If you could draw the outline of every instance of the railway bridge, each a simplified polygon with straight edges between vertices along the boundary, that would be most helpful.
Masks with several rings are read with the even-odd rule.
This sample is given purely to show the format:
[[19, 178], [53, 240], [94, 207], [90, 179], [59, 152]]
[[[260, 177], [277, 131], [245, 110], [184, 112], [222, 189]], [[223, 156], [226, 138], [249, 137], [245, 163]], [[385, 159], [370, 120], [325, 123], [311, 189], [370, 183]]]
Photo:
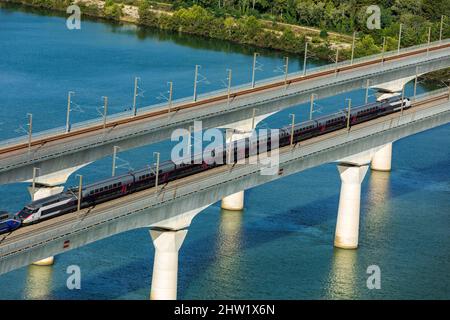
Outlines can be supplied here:
[[415, 97], [411, 108], [353, 126], [349, 130], [344, 129], [321, 135], [294, 145], [279, 148], [279, 166], [276, 175], [261, 175], [264, 164], [258, 163], [242, 165], [225, 165], [168, 183], [163, 188], [143, 190], [96, 206], [71, 213], [33, 225], [21, 228], [0, 238], [0, 274], [25, 266], [40, 259], [58, 254], [128, 230], [144, 227], [149, 227], [155, 248], [155, 256], [152, 280], [151, 299], [176, 299], [177, 285], [178, 253], [193, 218], [206, 207], [230, 195], [325, 163], [336, 162], [342, 181], [334, 245], [343, 248], [356, 248], [358, 244], [361, 183], [370, 163], [390, 163], [389, 153], [385, 150], [387, 144], [397, 140], [450, 122], [450, 96], [448, 90], [441, 90]]
[[[196, 120], [201, 120], [203, 128], [219, 127], [233, 129], [227, 137], [228, 141], [236, 140], [250, 135], [257, 123], [267, 117], [279, 111], [308, 101], [362, 88], [366, 88], [366, 101], [369, 88], [378, 89], [385, 93], [402, 91], [407, 82], [425, 73], [450, 67], [450, 39], [363, 58], [290, 74], [238, 87], [231, 87], [231, 80], [229, 89], [198, 96], [194, 92], [194, 98], [183, 99], [160, 105], [146, 107], [136, 112], [115, 114], [101, 119], [76, 124], [72, 126], [36, 133], [30, 132], [28, 136], [0, 142], [0, 184], [19, 182], [31, 182], [36, 172], [34, 168], [39, 168], [39, 176], [35, 178], [37, 188], [32, 196], [34, 200], [62, 192], [63, 187], [69, 176], [85, 165], [114, 153], [115, 147], [119, 147], [122, 151], [150, 144], [167, 139], [176, 128], [188, 128]], [[389, 142], [380, 149], [372, 164], [373, 169], [390, 170], [390, 157], [393, 144]], [[244, 205], [244, 191], [239, 191], [222, 198], [222, 207], [231, 210], [242, 210]], [[38, 263], [45, 264], [52, 263], [53, 257]]]
[[[74, 124], [69, 131], [64, 127], [37, 133], [32, 132], [27, 136], [0, 142], [0, 184], [29, 181], [33, 176], [33, 167], [39, 167], [38, 183], [45, 186], [54, 187], [64, 184], [70, 174], [83, 166], [112, 154], [115, 146], [125, 150], [150, 144], [170, 138], [173, 129], [188, 128], [196, 120], [201, 120], [204, 129], [216, 127], [229, 128], [248, 133], [261, 120], [281, 110], [310, 101], [311, 97], [319, 99], [349, 91], [365, 88], [375, 88], [390, 92], [400, 92], [407, 82], [423, 74], [450, 67], [450, 38], [425, 45], [417, 46], [364, 58], [329, 65], [302, 72], [293, 73], [251, 84], [198, 96], [194, 95], [195, 100], [188, 98], [141, 109], [136, 115], [127, 112], [108, 116], [103, 119]], [[243, 137], [239, 135], [231, 139]]]

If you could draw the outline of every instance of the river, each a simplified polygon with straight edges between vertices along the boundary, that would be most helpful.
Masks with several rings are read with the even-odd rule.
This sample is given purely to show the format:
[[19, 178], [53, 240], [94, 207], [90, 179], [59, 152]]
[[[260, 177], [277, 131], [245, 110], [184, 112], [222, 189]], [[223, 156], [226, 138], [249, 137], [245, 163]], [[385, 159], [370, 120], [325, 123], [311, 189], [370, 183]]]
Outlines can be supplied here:
[[[450, 293], [450, 124], [394, 142], [392, 172], [368, 172], [362, 186], [360, 240], [358, 250], [334, 249], [333, 244], [340, 185], [336, 164], [326, 164], [247, 191], [244, 212], [229, 212], [220, 209], [220, 202], [210, 206], [194, 219], [180, 252], [178, 299], [420, 299], [425, 298], [450, 299]], [[167, 90], [167, 81], [174, 81], [174, 98], [192, 96], [194, 65], [201, 65], [200, 93], [223, 88], [227, 68], [233, 69], [233, 84], [249, 83], [254, 49], [215, 40], [150, 30], [141, 30], [131, 25], [118, 25], [83, 19], [81, 30], [67, 30], [64, 16], [46, 14], [13, 6], [0, 7], [0, 140], [23, 135], [27, 120], [26, 113], [33, 113], [33, 128], [38, 131], [64, 125], [68, 90], [75, 91], [72, 118], [73, 123], [98, 117], [103, 96], [109, 96], [109, 112], [119, 112], [131, 106], [134, 76], [140, 76], [143, 96], [138, 98], [138, 107], [158, 103]], [[53, 267], [25, 267], [0, 276], [0, 299], [149, 299], [154, 249], [147, 229], [138, 229], [115, 236], [57, 256]], [[151, 164], [153, 151], [161, 151], [163, 158], [169, 158], [171, 143], [163, 142], [154, 145], [120, 153], [121, 172]], [[30, 199], [25, 183], [0, 186], [0, 209], [16, 212]], [[283, 54], [259, 49], [257, 80], [277, 75], [283, 63]], [[315, 116], [331, 112], [344, 106], [345, 98], [352, 97], [354, 105], [364, 101], [364, 90], [358, 90], [347, 94], [319, 100]], [[289, 113], [295, 113], [298, 119], [307, 119], [309, 105], [305, 104], [280, 112], [259, 125], [276, 128], [289, 123]], [[112, 158], [108, 157], [78, 170], [90, 182], [109, 176]], [[81, 290], [68, 290], [66, 268], [77, 264], [81, 269]], [[366, 285], [369, 265], [379, 265], [381, 272], [381, 290], [369, 290]], [[302, 57], [290, 56], [290, 71], [302, 70]], [[66, 186], [77, 185], [75, 178], [71, 177]], [[412, 85], [408, 84], [406, 94], [412, 94]], [[418, 92], [426, 92], [425, 86], [419, 85]], [[321, 63], [316, 61], [308, 68]]]

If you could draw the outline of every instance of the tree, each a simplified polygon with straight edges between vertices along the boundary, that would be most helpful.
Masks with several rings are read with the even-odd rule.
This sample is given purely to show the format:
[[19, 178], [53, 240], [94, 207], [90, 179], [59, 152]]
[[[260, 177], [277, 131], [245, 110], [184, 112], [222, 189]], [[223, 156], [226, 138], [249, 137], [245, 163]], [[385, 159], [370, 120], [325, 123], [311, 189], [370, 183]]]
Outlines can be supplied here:
[[420, 0], [395, 0], [395, 2], [393, 6], [392, 7], [393, 12], [400, 16], [405, 13], [419, 15], [422, 11], [422, 1]]
[[323, 38], [327, 38], [328, 36], [328, 32], [324, 29], [323, 28], [320, 32], [320, 37]]
[[381, 51], [379, 47], [375, 44], [374, 39], [369, 35], [365, 35], [355, 46], [355, 56], [359, 57], [371, 55], [378, 53]]
[[236, 25], [235, 19], [231, 17], [227, 17], [224, 21], [224, 24], [225, 30], [229, 38], [231, 38], [232, 34], [233, 31]]

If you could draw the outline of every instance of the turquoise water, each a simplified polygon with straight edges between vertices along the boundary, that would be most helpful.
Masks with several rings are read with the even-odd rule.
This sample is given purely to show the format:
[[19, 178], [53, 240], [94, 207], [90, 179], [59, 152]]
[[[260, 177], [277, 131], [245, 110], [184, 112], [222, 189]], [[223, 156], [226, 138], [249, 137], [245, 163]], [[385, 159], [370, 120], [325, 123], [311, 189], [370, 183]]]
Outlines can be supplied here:
[[[336, 166], [331, 163], [246, 191], [245, 211], [241, 213], [221, 211], [219, 202], [206, 209], [195, 218], [180, 252], [178, 297], [182, 299], [316, 299], [427, 298], [450, 299], [450, 283], [448, 272], [450, 268], [450, 126], [446, 125], [396, 142], [393, 151], [393, 169], [391, 173], [369, 172], [362, 185], [360, 243], [359, 250], [349, 251], [332, 248], [339, 194], [340, 182]], [[174, 81], [175, 98], [192, 95], [194, 64], [202, 64], [201, 73], [209, 80], [199, 85], [200, 93], [222, 88], [227, 68], [232, 68], [235, 84], [250, 82], [253, 49], [207, 39], [83, 20], [81, 31], [68, 31], [63, 17], [43, 15], [3, 8], [0, 13], [0, 139], [20, 136], [18, 128], [26, 125], [26, 112], [33, 112], [35, 131], [65, 125], [67, 90], [76, 91], [74, 101], [80, 108], [72, 117], [74, 122], [99, 117], [96, 108], [102, 104], [101, 96], [109, 96], [110, 112], [119, 112], [132, 105], [133, 76], [141, 76], [144, 95], [138, 102], [139, 106], [160, 102], [158, 96], [167, 90], [166, 81]], [[149, 299], [154, 249], [147, 229], [138, 229], [103, 240], [58, 256], [53, 267], [25, 267], [0, 276], [0, 299]], [[165, 142], [119, 154], [125, 164], [121, 171], [143, 166], [152, 161], [153, 151], [160, 151], [166, 159], [169, 155], [171, 144]], [[0, 208], [15, 211], [29, 201], [26, 184], [0, 185]], [[257, 80], [280, 74], [274, 72], [283, 62], [283, 54], [258, 49], [263, 70], [257, 72]], [[317, 116], [343, 107], [346, 97], [351, 97], [356, 105], [364, 100], [363, 90], [319, 101]], [[307, 118], [309, 105], [301, 105], [279, 113], [259, 125], [275, 128], [289, 123], [288, 113], [296, 113], [299, 120]], [[106, 158], [79, 170], [89, 182], [106, 177], [110, 174], [111, 158]], [[381, 268], [381, 290], [370, 290], [366, 288], [367, 266], [376, 264]], [[73, 264], [81, 266], [81, 290], [68, 290], [66, 268]], [[290, 56], [290, 71], [302, 69], [302, 57]], [[76, 185], [72, 176], [66, 185]], [[406, 93], [413, 92], [410, 84]], [[427, 90], [420, 85], [419, 92]]]

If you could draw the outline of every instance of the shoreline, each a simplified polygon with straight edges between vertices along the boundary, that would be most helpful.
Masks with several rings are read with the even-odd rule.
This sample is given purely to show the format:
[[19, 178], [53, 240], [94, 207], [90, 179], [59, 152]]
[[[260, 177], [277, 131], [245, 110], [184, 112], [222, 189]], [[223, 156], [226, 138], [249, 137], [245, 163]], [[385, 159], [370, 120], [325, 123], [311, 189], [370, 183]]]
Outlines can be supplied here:
[[[66, 12], [67, 7], [72, 4], [78, 5], [81, 10], [81, 18], [84, 15], [92, 18], [105, 20], [118, 23], [129, 23], [138, 26], [158, 29], [199, 36], [208, 39], [214, 39], [228, 41], [232, 43], [293, 54], [304, 55], [304, 41], [308, 40], [310, 42], [309, 51], [316, 59], [331, 61], [329, 51], [338, 47], [341, 51], [341, 56], [340, 60], [345, 60], [350, 52], [350, 44], [342, 41], [337, 41], [333, 42], [328, 39], [324, 40], [317, 36], [313, 36], [318, 31], [313, 28], [298, 26], [292, 26], [281, 23], [275, 23], [274, 26], [270, 26], [271, 22], [264, 20], [258, 20], [252, 17], [250, 23], [257, 23], [263, 32], [262, 39], [252, 39], [241, 34], [232, 39], [225, 37], [221, 37], [202, 33], [197, 30], [183, 26], [173, 26], [164, 24], [165, 20], [169, 19], [174, 16], [174, 12], [158, 10], [149, 7], [145, 8], [129, 5], [114, 3], [109, 7], [105, 7], [106, 1], [96, 0], [53, 0], [42, 2], [30, 0], [0, 0], [0, 4], [18, 5], [31, 8], [47, 10], [62, 13], [62, 15], [69, 16]], [[330, 39], [339, 38], [339, 34], [331, 33]], [[218, 26], [215, 30], [222, 30]], [[283, 38], [289, 36], [289, 40]], [[237, 21], [233, 22], [236, 26]], [[144, 11], [143, 15], [139, 14]]]
[[[280, 45], [267, 45], [264, 43], [256, 41], [245, 41], [240, 38], [236, 39], [223, 38], [206, 34], [180, 26], [176, 28], [170, 25], [164, 24], [164, 20], [169, 19], [175, 14], [173, 12], [158, 10], [151, 8], [143, 8], [131, 5], [113, 3], [105, 8], [106, 1], [96, 0], [53, 0], [42, 2], [31, 0], [0, 0], [0, 8], [2, 4], [14, 6], [14, 5], [37, 10], [47, 10], [67, 17], [66, 9], [69, 5], [74, 4], [80, 6], [81, 14], [93, 19], [113, 23], [125, 23], [134, 25], [140, 27], [191, 35], [200, 37], [206, 39], [213, 39], [228, 42], [237, 45], [281, 52], [302, 56], [304, 53], [303, 45], [294, 47], [293, 50], [288, 50]], [[351, 50], [346, 42], [332, 44], [314, 43], [315, 38], [304, 35], [303, 41], [307, 39], [310, 44], [308, 52], [312, 55], [311, 59], [333, 62], [330, 53], [331, 49], [340, 48], [340, 61], [350, 59], [349, 54]], [[267, 28], [270, 21], [253, 19], [263, 27], [264, 35], [271, 35], [274, 39], [284, 38], [286, 33], [290, 32], [291, 38], [285, 42], [297, 42], [301, 40], [299, 36], [291, 33], [290, 29], [282, 29], [283, 31]], [[448, 81], [448, 73], [450, 69], [445, 69], [421, 76], [433, 86], [444, 81]], [[292, 29], [311, 29], [311, 32], [318, 32], [312, 28], [302, 26], [288, 25]], [[278, 27], [285, 28], [286, 24], [279, 23]], [[336, 38], [341, 34], [335, 34]], [[144, 12], [142, 17], [140, 12]], [[212, 30], [214, 26], [210, 26]]]

